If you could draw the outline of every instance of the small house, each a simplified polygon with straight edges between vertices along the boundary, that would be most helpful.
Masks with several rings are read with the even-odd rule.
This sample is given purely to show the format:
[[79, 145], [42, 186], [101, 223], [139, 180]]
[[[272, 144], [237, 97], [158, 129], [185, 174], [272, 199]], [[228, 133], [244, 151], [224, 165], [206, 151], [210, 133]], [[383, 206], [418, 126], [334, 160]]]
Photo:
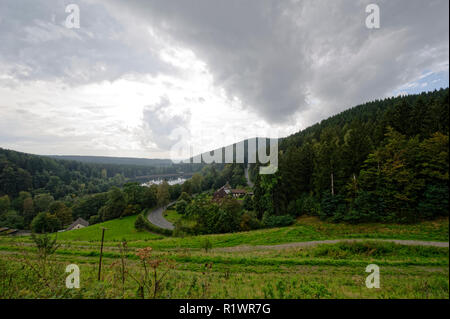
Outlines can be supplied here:
[[229, 195], [233, 197], [234, 198], [240, 198], [244, 196], [248, 193], [246, 190], [242, 189], [232, 189], [228, 182], [227, 183], [215, 192], [212, 199], [217, 200], [223, 198]]
[[72, 223], [66, 230], [71, 230], [83, 228], [89, 226], [89, 222], [80, 217]]

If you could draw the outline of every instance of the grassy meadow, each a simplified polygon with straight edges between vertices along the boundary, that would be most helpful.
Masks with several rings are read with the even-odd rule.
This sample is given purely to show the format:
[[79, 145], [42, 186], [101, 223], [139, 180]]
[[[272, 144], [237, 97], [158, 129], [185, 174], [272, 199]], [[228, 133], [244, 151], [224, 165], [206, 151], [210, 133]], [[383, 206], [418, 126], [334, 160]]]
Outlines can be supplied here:
[[[374, 239], [393, 239], [448, 242], [448, 219], [411, 225], [379, 224], [367, 224], [355, 225], [326, 223], [310, 217], [300, 218], [294, 226], [230, 234], [170, 238], [145, 232], [136, 232], [133, 226], [135, 215], [76, 230], [57, 234], [60, 246], [45, 264], [30, 237], [0, 237], [0, 298], [445, 298], [449, 298], [449, 249], [445, 247], [434, 247], [397, 244]], [[80, 289], [66, 289], [65, 284], [65, 266], [76, 263], [80, 269]], [[366, 276], [365, 267], [373, 263], [380, 267], [380, 289], [368, 289], [365, 285]], [[356, 242], [295, 246], [271, 247], [274, 245], [343, 238], [363, 240]], [[101, 227], [106, 227], [101, 281], [97, 281]], [[155, 272], [157, 280], [145, 281], [145, 269], [149, 270], [152, 278]], [[210, 243], [211, 249], [202, 248], [206, 242]], [[176, 213], [168, 211], [168, 216], [176, 217]]]

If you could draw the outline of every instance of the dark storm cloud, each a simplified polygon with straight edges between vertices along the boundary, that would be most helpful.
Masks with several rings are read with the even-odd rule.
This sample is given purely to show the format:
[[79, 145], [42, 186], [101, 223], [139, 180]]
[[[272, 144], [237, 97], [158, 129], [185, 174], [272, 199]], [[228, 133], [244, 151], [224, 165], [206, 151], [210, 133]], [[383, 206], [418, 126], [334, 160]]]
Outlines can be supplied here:
[[[416, 80], [422, 75], [429, 72], [448, 75], [449, 28], [448, 0], [377, 0], [381, 10], [381, 29], [371, 31], [365, 27], [365, 7], [373, 0], [307, 0], [301, 1], [279, 0], [185, 0], [181, 1], [151, 0], [106, 1], [88, 0], [79, 1], [33, 0], [13, 1], [0, 1], [0, 86], [6, 86], [30, 80], [60, 81], [74, 85], [117, 79], [127, 74], [178, 74], [176, 68], [160, 60], [160, 39], [166, 45], [191, 49], [198, 58], [205, 62], [217, 86], [225, 89], [229, 97], [239, 97], [246, 108], [250, 109], [270, 123], [285, 123], [296, 115], [302, 116], [302, 124], [309, 124], [361, 102], [391, 94], [404, 85]], [[73, 2], [80, 5], [81, 29], [68, 29], [64, 27], [66, 5]], [[157, 39], [150, 34], [149, 29], [156, 35]]]
[[[242, 0], [213, 1], [209, 0], [172, 1], [160, 0], [131, 0], [126, 2], [116, 1], [118, 8], [129, 11], [172, 39], [175, 43], [192, 49], [198, 57], [207, 63], [214, 76], [216, 84], [224, 88], [230, 96], [237, 96], [248, 106], [273, 123], [285, 121], [295, 113], [301, 113], [313, 107], [320, 109], [315, 116], [325, 116], [369, 99], [377, 98], [390, 94], [398, 87], [415, 79], [426, 71], [448, 70], [448, 0], [427, 1], [415, 0], [377, 1], [381, 9], [381, 29], [371, 31], [365, 27], [366, 5], [374, 1], [322, 0], [290, 1]], [[309, 103], [311, 98], [318, 101], [317, 105]]]
[[[133, 73], [150, 74], [161, 72], [171, 72], [170, 68], [158, 58], [158, 52], [153, 52], [146, 47], [150, 40], [137, 42], [129, 40], [129, 31], [113, 17], [109, 13], [101, 3], [97, 4], [91, 1], [23, 0], [25, 1], [0, 1], [0, 71], [18, 80], [59, 80], [72, 84], [82, 84], [105, 80], [113, 81], [125, 74]], [[77, 29], [69, 29], [65, 27], [65, 19], [70, 14], [65, 12], [66, 4], [75, 3], [79, 5], [81, 27]], [[1, 85], [7, 85], [4, 80]]]

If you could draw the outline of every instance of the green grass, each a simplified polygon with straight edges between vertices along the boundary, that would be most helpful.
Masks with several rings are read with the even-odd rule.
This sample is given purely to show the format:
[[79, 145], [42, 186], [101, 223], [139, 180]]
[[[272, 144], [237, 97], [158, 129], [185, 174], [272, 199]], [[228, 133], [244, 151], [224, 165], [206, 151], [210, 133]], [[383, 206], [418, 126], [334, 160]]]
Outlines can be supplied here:
[[169, 210], [169, 209], [164, 212], [164, 217], [170, 222], [174, 224], [180, 220], [183, 216], [179, 214], [174, 210]]
[[[361, 224], [357, 225], [343, 224], [337, 224], [320, 221], [313, 217], [304, 217], [299, 219], [295, 225], [287, 227], [257, 230], [253, 231], [213, 235], [189, 236], [182, 238], [168, 237], [143, 231], [139, 232], [134, 229], [135, 215], [98, 224], [81, 229], [57, 234], [60, 241], [75, 243], [82, 240], [84, 245], [97, 244], [101, 237], [101, 227], [109, 228], [105, 233], [105, 245], [115, 246], [117, 241], [125, 239], [129, 242], [130, 247], [143, 247], [150, 246], [156, 249], [192, 248], [197, 249], [201, 248], [202, 241], [206, 238], [212, 243], [213, 248], [224, 247], [232, 247], [242, 245], [271, 245], [318, 240], [359, 238], [366, 239], [391, 239], [436, 241], [449, 242], [449, 218], [433, 221], [428, 221], [412, 225], [396, 224]], [[19, 241], [29, 241], [29, 237], [15, 239]], [[175, 213], [168, 212], [173, 218]], [[3, 241], [0, 236], [0, 243]]]
[[[314, 247], [293, 248], [281, 250], [259, 250], [243, 252], [230, 252], [218, 250], [208, 251], [183, 249], [172, 251], [162, 250], [152, 251], [153, 258], [172, 261], [174, 266], [161, 285], [160, 298], [445, 298], [449, 298], [449, 248], [406, 246], [389, 243], [360, 242], [319, 245]], [[50, 297], [63, 298], [136, 298], [137, 284], [128, 276], [123, 287], [120, 278], [119, 264], [119, 251], [106, 248], [104, 255], [103, 280], [97, 283], [98, 250], [90, 250], [86, 248], [59, 248], [53, 258], [54, 273], [51, 278], [57, 287], [50, 291], [40, 285], [38, 278], [34, 279], [34, 274], [26, 271], [22, 258], [32, 259], [36, 257], [34, 248], [29, 246], [10, 246], [9, 249], [0, 249], [0, 281], [5, 284], [0, 286], [0, 298], [46, 298]], [[71, 263], [79, 265], [81, 272], [81, 290], [65, 290], [65, 266]], [[381, 289], [366, 289], [365, 284], [366, 273], [365, 267], [373, 262], [380, 267]], [[127, 270], [135, 276], [143, 271], [139, 260], [134, 251], [127, 253]], [[211, 264], [211, 269], [205, 268], [205, 264]]]
[[104, 222], [80, 229], [58, 233], [58, 239], [62, 241], [92, 241], [97, 242], [101, 240], [102, 230], [103, 227], [108, 228], [105, 232], [105, 241], [120, 241], [124, 239], [128, 241], [149, 240], [155, 240], [164, 238], [164, 236], [151, 233], [144, 231], [138, 231], [133, 227], [137, 216], [128, 216], [123, 218]]
[[[134, 227], [136, 216], [130, 216], [72, 231], [58, 233], [58, 240], [61, 245], [52, 257], [51, 287], [47, 289], [28, 263], [37, 258], [37, 251], [30, 237], [0, 237], [0, 298], [136, 298], [137, 283], [128, 277], [123, 287], [118, 267], [121, 263], [118, 241], [126, 240], [128, 247], [126, 259], [130, 274], [139, 275], [143, 272], [135, 249], [152, 246], [152, 258], [173, 263], [174, 267], [168, 274], [161, 286], [160, 298], [444, 298], [449, 299], [449, 248], [414, 246], [405, 246], [387, 242], [376, 242], [371, 239], [395, 239], [449, 242], [449, 218], [409, 225], [389, 224], [366, 224], [354, 225], [323, 222], [313, 217], [301, 217], [294, 226], [218, 235], [191, 236], [182, 238], [168, 237], [147, 232], [137, 232]], [[345, 239], [357, 238], [368, 239], [361, 242], [345, 242], [334, 244], [323, 244], [311, 247], [290, 247], [271, 249], [263, 246], [316, 240]], [[68, 291], [65, 287], [65, 267], [73, 262], [81, 267], [82, 289]], [[381, 289], [366, 289], [365, 284], [365, 266], [376, 263], [380, 268], [381, 278]], [[106, 227], [104, 253], [103, 282], [96, 281], [102, 227]], [[205, 252], [201, 247], [206, 237], [212, 244], [212, 250]], [[168, 210], [166, 217], [173, 220], [180, 217], [172, 210]]]
[[335, 224], [323, 222], [313, 218], [309, 218], [299, 221], [294, 226], [234, 233], [213, 235], [191, 236], [180, 238], [167, 238], [156, 241], [150, 241], [146, 243], [136, 243], [135, 247], [143, 247], [149, 245], [157, 249], [180, 248], [201, 248], [202, 241], [207, 237], [212, 244], [213, 248], [222, 247], [230, 247], [242, 245], [274, 245], [287, 243], [320, 240], [352, 238], [375, 239], [396, 239], [413, 240], [436, 241], [448, 242], [448, 219], [444, 219], [432, 222], [425, 222], [415, 225], [381, 224], [367, 224], [357, 225]]

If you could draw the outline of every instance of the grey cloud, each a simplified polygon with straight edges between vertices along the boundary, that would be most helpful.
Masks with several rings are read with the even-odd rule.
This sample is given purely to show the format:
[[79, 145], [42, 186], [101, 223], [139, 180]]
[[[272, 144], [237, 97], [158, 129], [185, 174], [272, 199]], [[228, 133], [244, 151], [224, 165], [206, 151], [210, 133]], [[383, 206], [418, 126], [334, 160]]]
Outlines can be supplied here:
[[190, 113], [178, 114], [172, 114], [170, 109], [171, 103], [168, 97], [164, 96], [159, 102], [154, 104], [145, 106], [143, 110], [143, 121], [140, 139], [142, 144], [146, 149], [153, 150], [162, 150], [167, 151], [178, 141], [179, 137], [177, 134], [171, 135], [179, 128], [185, 129], [189, 122], [191, 114]]
[[[152, 45], [150, 37], [135, 42], [129, 31], [111, 15], [103, 4], [97, 4], [91, 1], [23, 0], [25, 1], [0, 1], [0, 71], [18, 80], [58, 80], [72, 84], [81, 84], [98, 81], [107, 80], [113, 81], [123, 75], [131, 73], [150, 74], [173, 72], [171, 67], [159, 59], [158, 52], [151, 52]], [[67, 29], [64, 24], [69, 13], [65, 13], [65, 7], [70, 3], [77, 3], [80, 8], [80, 21], [81, 27], [77, 29]], [[4, 80], [1, 85], [6, 85]]]
[[[16, 1], [0, 1], [0, 76], [0, 86], [14, 85], [6, 75], [18, 81], [36, 80], [61, 81], [74, 84], [116, 79], [128, 73], [153, 74], [178, 72], [159, 59], [159, 45], [146, 30], [149, 26], [166, 41], [189, 48], [201, 59], [207, 63], [217, 85], [224, 88], [230, 97], [238, 96], [245, 106], [263, 117], [268, 123], [285, 123], [298, 114], [303, 115], [302, 124], [306, 125], [356, 104], [384, 96], [428, 71], [441, 70], [448, 72], [449, 29], [448, 0], [378, 0], [381, 10], [381, 30], [368, 30], [365, 26], [365, 7], [372, 0], [308, 0], [300, 1], [278, 0], [190, 0], [178, 1], [156, 0], [101, 1], [95, 0], [30, 0]], [[62, 25], [67, 15], [64, 10], [68, 3], [79, 3], [81, 11], [81, 29], [68, 30]], [[143, 115], [154, 113], [153, 120], [147, 115], [146, 126], [159, 118], [151, 106], [146, 108]], [[165, 129], [152, 127], [148, 131], [164, 140]], [[156, 146], [166, 148], [170, 143], [170, 139]], [[159, 108], [170, 107], [162, 103]], [[170, 128], [172, 121], [165, 124]]]
[[[397, 87], [412, 80], [426, 70], [435, 69], [440, 65], [448, 70], [448, 0], [425, 1], [417, 0], [377, 1], [381, 9], [381, 30], [370, 30], [365, 27], [365, 6], [373, 1], [319, 0], [289, 1], [250, 0], [246, 1], [232, 0], [225, 1], [217, 0], [168, 1], [162, 0], [131, 0], [124, 3], [116, 0], [117, 8], [130, 11], [179, 44], [191, 49], [208, 64], [217, 85], [225, 88], [230, 96], [236, 95], [243, 100], [244, 104], [262, 115], [268, 122], [279, 123], [287, 120], [294, 114], [309, 111], [313, 107], [321, 107], [321, 115], [334, 113], [358, 103], [389, 94]], [[319, 105], [312, 106], [307, 102], [310, 97], [321, 100]]]

